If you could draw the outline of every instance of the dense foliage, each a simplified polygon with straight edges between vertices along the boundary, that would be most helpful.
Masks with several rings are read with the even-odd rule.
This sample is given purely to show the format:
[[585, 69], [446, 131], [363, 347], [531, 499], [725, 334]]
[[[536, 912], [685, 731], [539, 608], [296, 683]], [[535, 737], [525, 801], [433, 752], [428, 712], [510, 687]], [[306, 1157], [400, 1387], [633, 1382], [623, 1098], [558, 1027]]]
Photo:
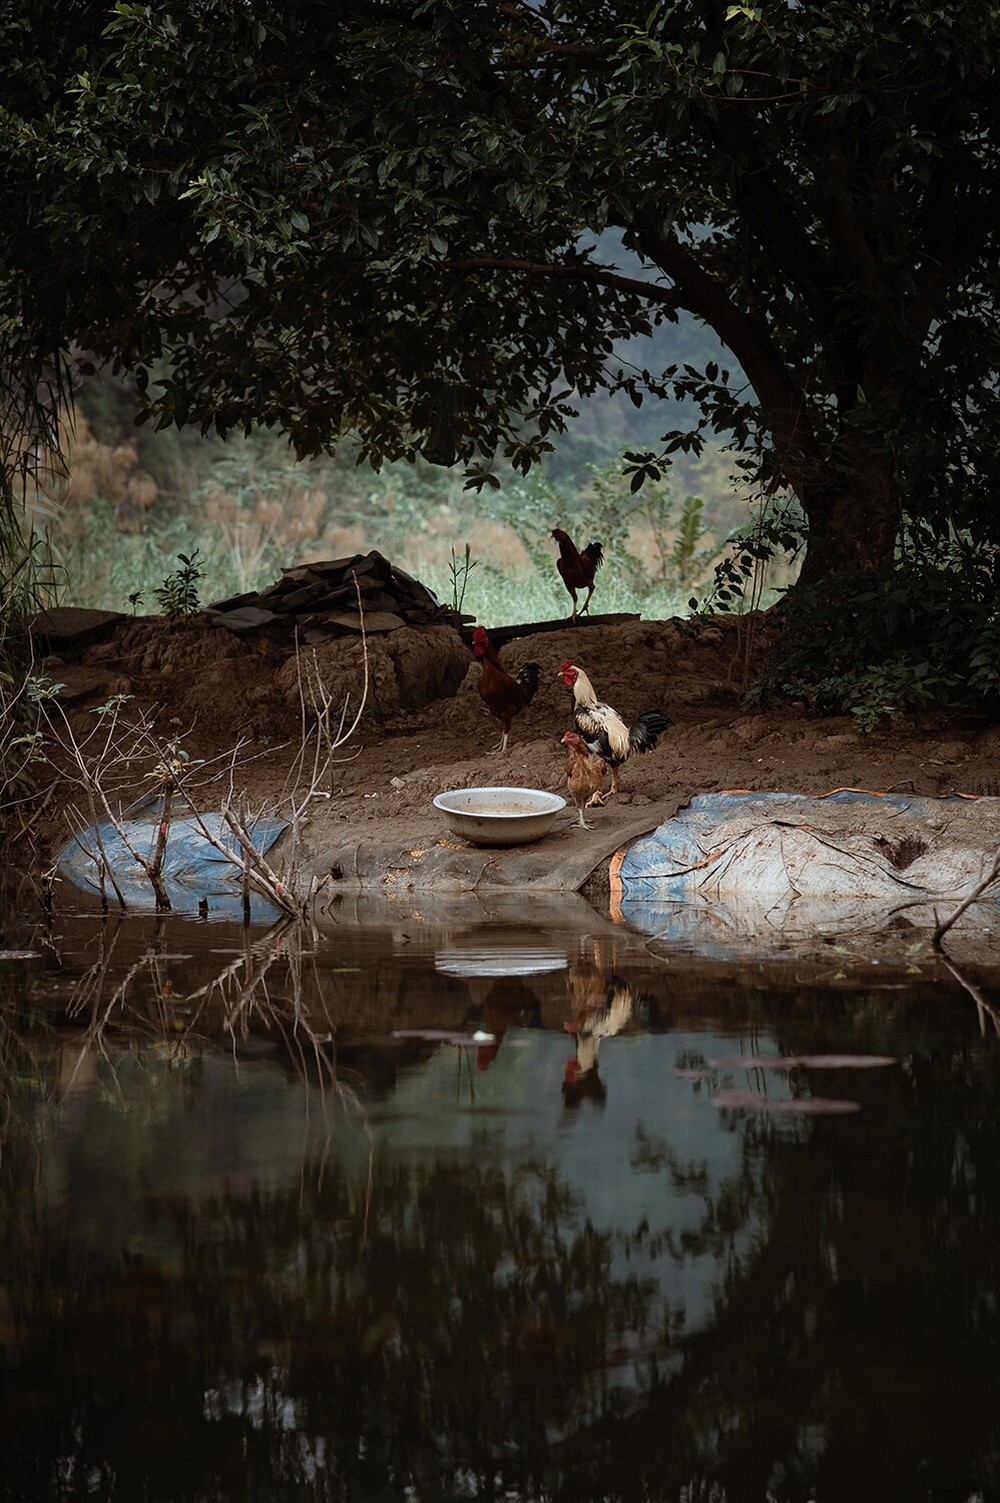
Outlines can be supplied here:
[[[968, 524], [991, 514], [996, 424], [997, 58], [1000, 8], [980, 1], [731, 5], [548, 0], [538, 5], [438, 0], [401, 8], [370, 0], [342, 6], [198, 0], [181, 8], [120, 3], [107, 12], [74, 0], [5, 10], [3, 313], [22, 366], [73, 341], [143, 374], [167, 352], [173, 370], [147, 398], [156, 421], [195, 422], [224, 432], [261, 422], [286, 428], [300, 453], [315, 453], [352, 427], [371, 456], [463, 460], [480, 482], [498, 450], [526, 469], [571, 412], [572, 394], [619, 383], [639, 402], [668, 390], [697, 397], [705, 426], [733, 435], [765, 487], [792, 486], [808, 514], [814, 573], [887, 564], [903, 512]], [[740, 363], [749, 384], [731, 382], [718, 363], [645, 373], [608, 364], [612, 343], [685, 309], [710, 323]], [[592, 253], [594, 234], [613, 225], [641, 266], [629, 276]]]
[[[71, 348], [134, 375], [151, 420], [228, 434], [262, 425], [286, 431], [300, 456], [318, 454], [353, 432], [363, 459], [463, 464], [471, 487], [495, 483], [498, 463], [527, 473], [588, 394], [618, 390], [638, 405], [685, 399], [701, 416], [629, 461], [635, 487], [709, 436], [729, 439], [761, 497], [793, 493], [808, 524], [803, 586], [891, 572], [905, 526], [980, 558], [997, 540], [998, 366], [1000, 7], [992, 0], [772, 0], [724, 6], [710, 0], [635, 5], [632, 0], [423, 0], [414, 4], [191, 0], [183, 6], [11, 0], [0, 17], [6, 76], [0, 118], [0, 357], [8, 437], [22, 417], [29, 460]], [[644, 368], [619, 358], [624, 343], [687, 315], [704, 322], [729, 352], [721, 358]]]

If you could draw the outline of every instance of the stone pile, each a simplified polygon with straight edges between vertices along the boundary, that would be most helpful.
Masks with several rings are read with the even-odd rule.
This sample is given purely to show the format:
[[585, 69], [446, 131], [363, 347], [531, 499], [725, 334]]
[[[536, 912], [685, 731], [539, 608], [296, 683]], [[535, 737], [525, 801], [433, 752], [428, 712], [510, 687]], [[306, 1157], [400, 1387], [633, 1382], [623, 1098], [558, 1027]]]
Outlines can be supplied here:
[[428, 588], [373, 549], [370, 553], [329, 561], [313, 562], [282, 570], [282, 577], [259, 592], [248, 592], [207, 606], [202, 614], [213, 625], [239, 634], [262, 630], [273, 637], [296, 634], [300, 643], [316, 644], [341, 635], [359, 635], [363, 626], [366, 634], [386, 633], [405, 626], [448, 624], [460, 631], [475, 619], [440, 604]]

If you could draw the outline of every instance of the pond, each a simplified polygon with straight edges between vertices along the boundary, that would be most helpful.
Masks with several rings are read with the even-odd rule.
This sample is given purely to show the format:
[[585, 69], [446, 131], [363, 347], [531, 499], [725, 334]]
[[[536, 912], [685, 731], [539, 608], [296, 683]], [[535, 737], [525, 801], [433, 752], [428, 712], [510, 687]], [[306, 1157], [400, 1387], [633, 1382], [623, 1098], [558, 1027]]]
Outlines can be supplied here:
[[644, 938], [596, 914], [581, 900], [335, 908], [318, 929], [249, 927], [169, 916], [100, 919], [63, 892], [48, 918], [22, 893], [8, 893], [0, 939], [2, 1097], [0, 1347], [3, 1503], [79, 1497], [178, 1503], [351, 1499], [668, 1500], [687, 1503], [875, 1499], [989, 1500], [1000, 1496], [1000, 1416], [994, 1391], [1000, 1342], [1000, 1041], [961, 985], [916, 970], [905, 986], [836, 959], [821, 985], [750, 966], [710, 966], [681, 951], [652, 956]]

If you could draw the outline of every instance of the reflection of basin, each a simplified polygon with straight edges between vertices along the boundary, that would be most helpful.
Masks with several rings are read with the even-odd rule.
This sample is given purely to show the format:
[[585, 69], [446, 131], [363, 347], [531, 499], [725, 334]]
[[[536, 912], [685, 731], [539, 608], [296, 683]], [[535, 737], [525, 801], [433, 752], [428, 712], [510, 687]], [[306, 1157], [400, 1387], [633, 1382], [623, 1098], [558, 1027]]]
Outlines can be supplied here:
[[568, 964], [566, 952], [541, 945], [504, 945], [454, 948], [438, 950], [435, 954], [435, 970], [439, 973], [456, 976], [506, 976], [539, 974], [564, 969]]
[[521, 787], [481, 787], [443, 792], [434, 798], [433, 805], [444, 814], [451, 830], [478, 845], [505, 846], [522, 844], [536, 840], [548, 832], [559, 812], [566, 807], [566, 801], [559, 795]]

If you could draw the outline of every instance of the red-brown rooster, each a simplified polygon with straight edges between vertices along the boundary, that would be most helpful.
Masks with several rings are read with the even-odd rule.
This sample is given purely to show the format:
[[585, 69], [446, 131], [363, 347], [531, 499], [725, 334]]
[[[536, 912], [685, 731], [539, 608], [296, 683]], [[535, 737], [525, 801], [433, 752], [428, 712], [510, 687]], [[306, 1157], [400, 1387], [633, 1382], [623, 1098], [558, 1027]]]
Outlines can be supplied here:
[[[559, 545], [559, 557], [556, 562], [557, 568], [574, 602], [570, 620], [577, 621], [578, 614], [589, 613], [589, 603], [593, 593], [596, 571], [604, 563], [603, 545], [594, 539], [582, 552], [578, 551], [572, 540], [563, 529], [552, 529], [551, 536]], [[587, 593], [584, 605], [578, 609], [577, 592], [585, 589]]]
[[[673, 722], [667, 714], [658, 710], [649, 710], [640, 715], [630, 729], [613, 708], [599, 700], [587, 675], [571, 660], [566, 660], [560, 668], [560, 676], [565, 684], [573, 690], [575, 727], [590, 752], [602, 758], [611, 770], [610, 794], [618, 793], [618, 769], [633, 754], [647, 752], [655, 748], [659, 736]], [[592, 801], [603, 804], [603, 796], [598, 793]]]
[[480, 661], [479, 692], [486, 706], [499, 721], [502, 729], [502, 738], [497, 751], [506, 752], [513, 717], [527, 707], [536, 692], [541, 670], [537, 663], [527, 661], [513, 676], [505, 669], [485, 630], [480, 625], [473, 630], [472, 651]]
[[567, 749], [565, 766], [567, 787], [578, 812], [580, 826], [589, 829], [584, 814], [584, 809], [595, 803], [601, 803], [601, 788], [607, 772], [607, 765], [603, 758], [590, 751], [579, 734], [574, 731], [568, 731], [561, 737], [561, 742]]

